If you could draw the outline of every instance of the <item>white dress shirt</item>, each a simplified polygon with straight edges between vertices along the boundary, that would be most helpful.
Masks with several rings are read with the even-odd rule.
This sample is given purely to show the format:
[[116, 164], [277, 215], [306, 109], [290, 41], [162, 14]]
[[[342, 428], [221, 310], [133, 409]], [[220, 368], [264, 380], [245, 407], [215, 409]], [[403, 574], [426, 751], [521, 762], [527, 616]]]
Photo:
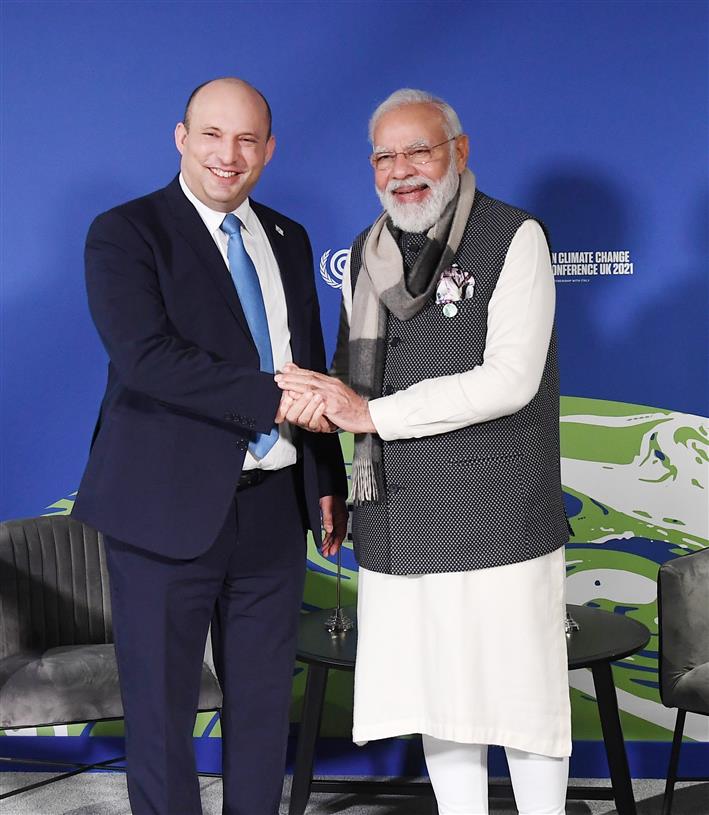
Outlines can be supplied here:
[[[251, 207], [248, 197], [233, 213], [242, 223], [242, 237], [245, 249], [254, 264], [263, 295], [271, 343], [274, 368], [277, 372], [292, 359], [286, 300], [280, 273], [271, 245], [262, 225]], [[290, 425], [285, 421], [279, 425], [279, 439], [264, 457], [258, 461], [248, 451], [243, 466], [244, 470], [255, 469], [274, 470], [289, 466], [296, 462], [297, 454]], [[220, 228], [227, 213], [215, 211], [208, 207], [193, 194], [180, 173], [179, 180], [182, 190], [197, 211], [217, 246], [228, 269], [228, 236]]]
[[[528, 219], [519, 228], [510, 244], [499, 279], [488, 306], [488, 329], [483, 363], [467, 372], [424, 380], [392, 395], [370, 400], [369, 405], [372, 420], [381, 438], [387, 441], [440, 434], [514, 413], [528, 403], [538, 390], [546, 359], [553, 322], [555, 302], [555, 287], [549, 252], [544, 233], [537, 222]], [[352, 304], [349, 264], [343, 277], [343, 300], [349, 318]]]

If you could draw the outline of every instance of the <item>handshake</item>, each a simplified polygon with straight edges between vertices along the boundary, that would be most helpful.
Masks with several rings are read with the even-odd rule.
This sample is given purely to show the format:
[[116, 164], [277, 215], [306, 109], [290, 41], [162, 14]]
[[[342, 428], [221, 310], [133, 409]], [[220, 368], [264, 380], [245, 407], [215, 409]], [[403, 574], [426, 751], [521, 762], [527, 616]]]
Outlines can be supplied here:
[[376, 433], [376, 429], [372, 421], [367, 400], [337, 379], [323, 374], [300, 368], [295, 363], [288, 363], [275, 376], [275, 381], [283, 391], [280, 404], [275, 419], [276, 425], [286, 420], [312, 432], [334, 432], [339, 429], [355, 433]]

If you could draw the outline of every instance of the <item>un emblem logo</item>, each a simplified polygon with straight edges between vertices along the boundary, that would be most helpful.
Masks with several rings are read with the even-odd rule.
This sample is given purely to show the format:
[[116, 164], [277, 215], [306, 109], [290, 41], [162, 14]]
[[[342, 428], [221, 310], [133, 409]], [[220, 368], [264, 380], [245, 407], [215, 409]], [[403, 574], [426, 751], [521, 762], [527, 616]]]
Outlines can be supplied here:
[[350, 253], [350, 249], [343, 249], [333, 252], [329, 249], [323, 253], [320, 259], [319, 267], [320, 273], [324, 281], [330, 286], [337, 289], [342, 289], [342, 281], [346, 266]]

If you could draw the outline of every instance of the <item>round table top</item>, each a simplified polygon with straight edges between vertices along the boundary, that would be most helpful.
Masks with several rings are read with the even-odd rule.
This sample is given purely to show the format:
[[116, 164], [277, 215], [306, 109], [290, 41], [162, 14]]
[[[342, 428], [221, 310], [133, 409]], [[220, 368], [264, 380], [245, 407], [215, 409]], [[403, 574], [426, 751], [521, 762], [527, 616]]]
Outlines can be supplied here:
[[[567, 605], [568, 612], [579, 625], [579, 629], [567, 635], [569, 669], [589, 667], [597, 663], [615, 661], [635, 653], [646, 645], [650, 637], [650, 631], [643, 624], [626, 616], [584, 606]], [[357, 644], [356, 607], [348, 606], [342, 610], [354, 623], [353, 629], [344, 633], [329, 633], [324, 625], [333, 612], [332, 608], [302, 614], [299, 626], [297, 658], [301, 661], [338, 669], [353, 670]]]
[[624, 615], [611, 613], [601, 609], [575, 605], [567, 605], [568, 613], [579, 626], [579, 630], [571, 632], [567, 637], [569, 669], [589, 667], [596, 663], [619, 660], [641, 650], [648, 642], [651, 636], [648, 628], [640, 622]]

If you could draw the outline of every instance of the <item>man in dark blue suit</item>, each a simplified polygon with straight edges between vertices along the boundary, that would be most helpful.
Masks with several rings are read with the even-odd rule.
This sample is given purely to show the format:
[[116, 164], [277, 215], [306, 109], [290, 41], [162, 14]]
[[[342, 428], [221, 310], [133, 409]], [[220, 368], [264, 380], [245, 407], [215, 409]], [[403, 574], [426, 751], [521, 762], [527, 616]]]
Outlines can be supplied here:
[[320, 537], [321, 514], [326, 536], [322, 545], [325, 554], [336, 552], [346, 532], [346, 479], [337, 437], [309, 432], [329, 427], [317, 398], [282, 396], [273, 375], [290, 360], [305, 368], [324, 369], [324, 353], [308, 236], [300, 225], [247, 197], [274, 151], [270, 109], [264, 97], [244, 81], [228, 78], [208, 82], [193, 93], [174, 135], [181, 157], [181, 174], [167, 187], [102, 214], [91, 224], [86, 247], [86, 273], [90, 310], [110, 359], [107, 389], [73, 514], [104, 533], [110, 574], [116, 647], [125, 713], [129, 795], [135, 815], [196, 815], [202, 811], [191, 739], [198, 697], [205, 640], [211, 620], [224, 697], [222, 720], [224, 812], [230, 815], [277, 815], [284, 765], [296, 629], [304, 579], [306, 529]]

